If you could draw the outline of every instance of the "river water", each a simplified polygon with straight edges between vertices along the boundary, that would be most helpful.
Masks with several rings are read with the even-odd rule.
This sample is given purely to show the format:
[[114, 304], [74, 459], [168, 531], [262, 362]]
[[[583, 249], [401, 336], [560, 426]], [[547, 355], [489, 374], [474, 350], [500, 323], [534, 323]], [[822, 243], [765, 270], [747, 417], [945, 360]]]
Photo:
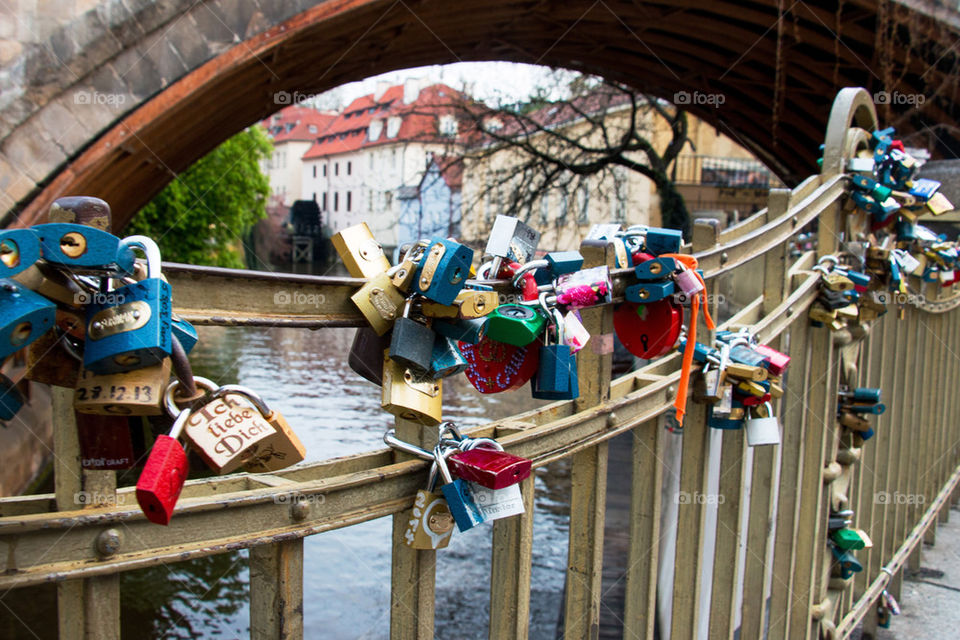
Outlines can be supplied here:
[[[353, 373], [345, 363], [354, 329], [233, 328], [200, 327], [200, 341], [190, 356], [196, 373], [220, 383], [239, 383], [257, 389], [274, 408], [281, 411], [307, 448], [307, 463], [383, 447], [381, 437], [393, 418], [379, 407], [380, 389]], [[242, 552], [122, 574], [122, 622], [123, 638], [248, 638], [249, 630], [247, 553]], [[307, 537], [305, 544], [304, 588], [305, 638], [385, 638], [389, 637], [391, 518], [383, 518], [363, 524]], [[537, 470], [531, 605], [531, 638], [554, 638], [561, 609], [567, 551], [569, 475], [567, 462], [562, 461]], [[437, 553], [437, 638], [486, 638], [489, 607], [489, 572], [492, 526], [486, 524], [463, 534], [456, 533], [449, 547]], [[528, 389], [488, 397], [475, 392], [463, 375], [444, 381], [444, 417], [465, 426], [476, 425], [537, 406], [541, 402], [530, 398]], [[0, 638], [56, 638], [54, 588], [44, 587], [0, 595]]]

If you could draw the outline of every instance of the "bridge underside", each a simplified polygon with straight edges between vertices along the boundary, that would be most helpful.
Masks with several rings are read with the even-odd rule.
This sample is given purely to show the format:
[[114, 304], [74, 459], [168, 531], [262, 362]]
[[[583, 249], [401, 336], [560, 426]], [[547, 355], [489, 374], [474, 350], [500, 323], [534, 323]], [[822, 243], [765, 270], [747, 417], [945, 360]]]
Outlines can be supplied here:
[[[863, 86], [872, 92], [886, 91], [896, 103], [877, 105], [881, 121], [895, 125], [918, 145], [932, 147], [939, 156], [955, 157], [960, 149], [960, 131], [956, 127], [960, 52], [952, 49], [958, 38], [954, 13], [936, 19], [924, 7], [857, 1], [838, 4], [819, 0], [789, 3], [764, 2], [665, 0], [656, 3], [603, 0], [592, 2], [463, 0], [458, 2], [386, 0], [332, 0], [304, 8], [295, 2], [279, 3], [289, 15], [271, 23], [254, 0], [195, 4], [190, 13], [220, 11], [219, 29], [236, 43], [229, 47], [209, 47], [210, 54], [173, 81], [158, 76], [156, 89], [94, 136], [63, 148], [65, 159], [45, 175], [35, 176], [33, 189], [3, 206], [12, 225], [40, 222], [53, 199], [66, 194], [98, 195], [112, 204], [117, 229], [179, 172], [231, 135], [278, 109], [273, 94], [282, 91], [310, 94], [387, 71], [429, 64], [474, 60], [504, 60], [567, 67], [623, 81], [669, 100], [678, 92], [724, 95], [722, 106], [689, 104], [689, 110], [752, 150], [789, 184], [815, 171], [818, 149], [834, 94], [843, 86]], [[15, 165], [9, 146], [13, 136], [7, 133], [0, 160]], [[45, 115], [42, 104], [20, 124], [33, 126]], [[56, 95], [67, 95], [85, 84], [75, 78]], [[176, 17], [201, 24], [195, 15]]]

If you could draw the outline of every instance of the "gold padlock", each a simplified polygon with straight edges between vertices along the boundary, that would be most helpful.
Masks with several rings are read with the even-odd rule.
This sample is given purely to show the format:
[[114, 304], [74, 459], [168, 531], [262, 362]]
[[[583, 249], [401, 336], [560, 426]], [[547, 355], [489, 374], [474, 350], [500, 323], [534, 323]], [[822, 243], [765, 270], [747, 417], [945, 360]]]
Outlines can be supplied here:
[[389, 351], [385, 349], [381, 405], [384, 410], [398, 417], [419, 422], [425, 425], [440, 424], [442, 412], [442, 379], [417, 378], [410, 370], [389, 358]]
[[871, 425], [869, 421], [851, 412], [842, 412], [839, 421], [845, 427], [854, 431], [861, 432], [865, 432], [871, 429]]
[[837, 318], [856, 319], [859, 315], [859, 310], [856, 304], [852, 304], [842, 307], [836, 310]]
[[464, 289], [457, 296], [452, 305], [443, 305], [433, 301], [425, 300], [422, 305], [421, 310], [424, 316], [434, 318], [458, 318], [471, 319], [485, 316], [492, 312], [499, 304], [499, 294], [495, 291]]
[[763, 397], [767, 392], [765, 388], [757, 383], [750, 380], [745, 380], [737, 383], [737, 389], [742, 392], [747, 393], [756, 397]]
[[835, 291], [846, 291], [854, 289], [855, 286], [852, 280], [845, 276], [835, 273], [829, 273], [825, 274], [822, 274], [821, 279], [824, 285], [828, 290]]
[[371, 278], [386, 271], [390, 266], [381, 246], [376, 240], [366, 223], [362, 222], [338, 232], [331, 239], [332, 243], [351, 276], [361, 278]]
[[926, 206], [933, 216], [937, 216], [954, 210], [954, 207], [947, 197], [942, 192], [937, 192], [926, 201]]
[[164, 394], [169, 382], [171, 369], [171, 358], [166, 358], [159, 364], [122, 373], [98, 375], [86, 369], [81, 368], [74, 395], [74, 408], [78, 413], [113, 415], [158, 415], [163, 413]]
[[27, 368], [24, 377], [29, 380], [44, 384], [75, 389], [80, 368], [80, 359], [70, 354], [64, 346], [62, 341], [55, 331], [50, 331], [43, 335], [26, 347]]
[[454, 521], [447, 502], [443, 496], [423, 489], [417, 491], [414, 506], [409, 512], [410, 516], [404, 535], [404, 542], [409, 546], [416, 549], [434, 550], [444, 548], [448, 545], [452, 537]]
[[400, 264], [395, 267], [391, 268], [389, 272], [393, 285], [401, 291], [407, 294], [410, 293], [416, 276], [417, 264], [413, 261], [409, 259], [404, 259]]
[[777, 399], [783, 396], [784, 391], [782, 386], [778, 382], [770, 381], [770, 387], [769, 391], [772, 399]]
[[374, 276], [350, 297], [378, 335], [383, 335], [392, 328], [394, 322], [402, 313], [405, 302], [405, 295], [395, 287], [390, 277], [384, 272]]
[[85, 303], [90, 294], [82, 290], [79, 286], [60, 271], [48, 265], [41, 267], [36, 264], [10, 278], [27, 288], [40, 294], [54, 302], [71, 307], [78, 307]]
[[826, 309], [818, 305], [814, 305], [810, 307], [808, 314], [809, 319], [820, 322], [829, 323], [833, 322], [837, 316], [837, 311], [832, 309], [830, 310]]
[[724, 370], [726, 374], [742, 380], [756, 381], [759, 382], [768, 379], [768, 370], [763, 367], [748, 365], [737, 363], [729, 363]]

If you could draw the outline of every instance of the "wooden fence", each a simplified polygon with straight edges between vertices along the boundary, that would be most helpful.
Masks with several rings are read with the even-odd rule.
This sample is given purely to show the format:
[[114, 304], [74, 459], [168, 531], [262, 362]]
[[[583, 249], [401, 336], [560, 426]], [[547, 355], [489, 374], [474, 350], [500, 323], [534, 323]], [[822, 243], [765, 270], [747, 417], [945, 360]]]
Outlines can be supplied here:
[[[748, 450], [742, 430], [710, 434], [703, 406], [691, 402], [682, 437], [678, 490], [692, 496], [716, 492], [724, 501], [689, 501], [676, 507], [676, 533], [663, 522], [666, 438], [663, 415], [670, 407], [679, 377], [680, 354], [669, 355], [623, 377], [611, 379], [612, 305], [583, 311], [592, 346], [580, 354], [581, 396], [477, 428], [473, 433], [495, 436], [509, 451], [531, 458], [537, 467], [565, 457], [572, 461], [568, 560], [563, 628], [567, 638], [596, 638], [599, 627], [608, 440], [627, 431], [633, 432], [633, 461], [624, 625], [627, 638], [652, 638], [658, 610], [669, 638], [733, 638], [787, 638], [846, 637], [862, 620], [868, 632], [876, 628], [875, 601], [885, 588], [898, 597], [904, 566], [917, 563], [922, 539], [930, 543], [958, 493], [958, 395], [946, 389], [960, 375], [960, 288], [931, 286], [921, 307], [894, 308], [863, 332], [837, 332], [811, 327], [806, 310], [818, 292], [813, 252], [791, 259], [789, 239], [817, 219], [819, 255], [835, 252], [842, 237], [856, 233], [858, 220], [845, 209], [843, 166], [877, 124], [867, 92], [847, 89], [837, 97], [828, 127], [823, 171], [792, 190], [771, 190], [768, 209], [725, 231], [698, 223], [690, 250], [698, 257], [715, 303], [725, 290], [735, 311], [724, 327], [751, 326], [760, 339], [793, 356], [776, 411], [783, 424], [782, 445]], [[391, 638], [433, 638], [436, 552], [408, 549], [401, 540], [415, 491], [425, 483], [426, 463], [387, 449], [257, 475], [243, 474], [187, 482], [172, 524], [163, 528], [145, 521], [128, 486], [117, 490], [114, 473], [80, 471], [70, 389], [54, 390], [56, 493], [0, 499], [0, 590], [57, 581], [60, 637], [119, 637], [119, 572], [249, 548], [252, 638], [302, 638], [303, 537], [386, 516], [393, 516]], [[178, 313], [195, 323], [228, 325], [359, 326], [363, 321], [347, 298], [362, 281], [167, 265]], [[496, 521], [492, 529], [490, 639], [526, 638], [528, 630], [534, 493], [532, 476], [522, 484], [527, 515]], [[826, 519], [831, 506], [855, 509], [855, 526], [870, 533], [874, 548], [857, 552], [864, 569], [848, 582], [831, 578]], [[882, 387], [887, 411], [876, 420], [876, 436], [855, 449], [835, 421], [840, 384]], [[277, 289], [325, 296], [323, 307], [293, 305], [279, 318], [271, 302]], [[117, 496], [116, 505], [77, 510], [72, 495], [81, 490]], [[433, 430], [398, 419], [399, 437], [428, 446]], [[612, 247], [583, 246], [586, 264], [612, 264]], [[676, 535], [673, 555], [660, 555], [663, 535]], [[719, 460], [719, 481], [709, 479], [709, 459]], [[622, 294], [625, 272], [617, 274], [615, 294]], [[672, 580], [660, 578], [661, 567], [672, 566]]]

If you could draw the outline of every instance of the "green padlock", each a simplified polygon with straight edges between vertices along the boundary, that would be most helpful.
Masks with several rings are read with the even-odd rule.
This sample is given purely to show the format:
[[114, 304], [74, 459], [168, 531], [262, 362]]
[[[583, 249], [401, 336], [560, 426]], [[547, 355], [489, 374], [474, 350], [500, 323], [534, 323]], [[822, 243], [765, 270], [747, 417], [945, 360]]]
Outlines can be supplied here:
[[857, 550], [865, 548], [867, 546], [866, 542], [861, 535], [859, 531], [847, 528], [843, 528], [835, 531], [830, 535], [836, 545], [843, 550]]
[[530, 306], [518, 304], [505, 304], [497, 307], [492, 313], [487, 316], [486, 336], [496, 341], [521, 347], [531, 344], [541, 334], [547, 319], [536, 309]]

